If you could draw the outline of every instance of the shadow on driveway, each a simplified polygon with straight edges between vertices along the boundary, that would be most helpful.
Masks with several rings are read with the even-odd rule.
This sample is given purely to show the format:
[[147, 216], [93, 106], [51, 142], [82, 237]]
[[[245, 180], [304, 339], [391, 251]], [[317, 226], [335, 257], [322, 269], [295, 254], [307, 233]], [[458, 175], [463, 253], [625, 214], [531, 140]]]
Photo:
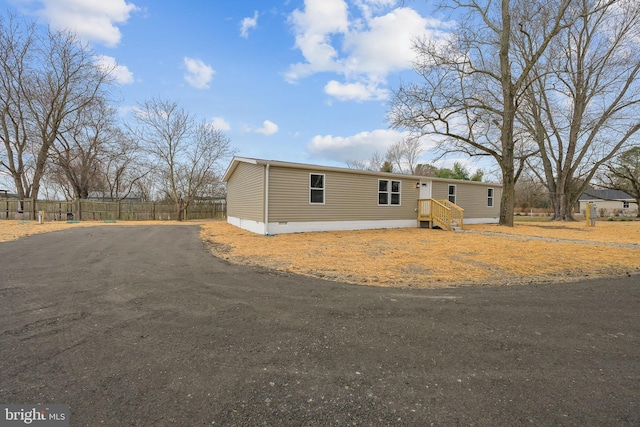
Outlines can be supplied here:
[[61, 403], [71, 405], [71, 425], [428, 425], [640, 425], [640, 276], [565, 284], [430, 290], [362, 287], [232, 265], [210, 255], [198, 237], [199, 227], [179, 226], [120, 227], [76, 228], [0, 244], [0, 403]]

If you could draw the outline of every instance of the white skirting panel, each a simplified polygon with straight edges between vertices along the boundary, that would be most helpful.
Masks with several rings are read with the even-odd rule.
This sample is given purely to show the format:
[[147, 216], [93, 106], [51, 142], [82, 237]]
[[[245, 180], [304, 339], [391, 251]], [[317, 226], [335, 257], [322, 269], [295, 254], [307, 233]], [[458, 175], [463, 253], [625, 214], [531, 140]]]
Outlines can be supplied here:
[[227, 217], [227, 222], [232, 225], [258, 234], [265, 234], [265, 226], [264, 222], [260, 222], [252, 220], [238, 218], [236, 217]]
[[495, 218], [464, 218], [464, 224], [496, 224], [500, 221], [498, 217], [493, 217]]
[[369, 221], [329, 221], [307, 222], [296, 222], [278, 223], [280, 222], [269, 223], [268, 232], [270, 234], [297, 233], [298, 232], [324, 231], [352, 230], [373, 229], [417, 227], [417, 223], [415, 219], [413, 220], [391, 220]]
[[[227, 222], [235, 226], [259, 234], [278, 234], [321, 231], [355, 230], [374, 229], [401, 228], [414, 228], [419, 226], [415, 219], [407, 220], [385, 220], [363, 221], [329, 221], [307, 222], [273, 222], [268, 224], [268, 228], [261, 222], [233, 217], [228, 217]], [[498, 218], [465, 218], [464, 224], [498, 223]]]

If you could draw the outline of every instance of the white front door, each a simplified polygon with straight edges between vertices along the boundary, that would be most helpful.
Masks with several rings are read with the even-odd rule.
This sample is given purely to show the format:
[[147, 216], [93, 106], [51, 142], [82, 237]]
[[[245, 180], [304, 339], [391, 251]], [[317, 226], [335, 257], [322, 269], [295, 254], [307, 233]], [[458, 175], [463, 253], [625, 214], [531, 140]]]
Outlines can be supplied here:
[[420, 193], [419, 198], [422, 199], [431, 199], [432, 197], [432, 190], [431, 181], [421, 180], [420, 183]]

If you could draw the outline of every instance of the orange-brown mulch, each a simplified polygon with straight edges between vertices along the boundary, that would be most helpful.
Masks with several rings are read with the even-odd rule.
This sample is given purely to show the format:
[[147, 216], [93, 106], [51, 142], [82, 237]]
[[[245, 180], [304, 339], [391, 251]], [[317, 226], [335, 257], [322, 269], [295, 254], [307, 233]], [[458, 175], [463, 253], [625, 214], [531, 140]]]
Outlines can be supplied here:
[[[210, 242], [213, 253], [233, 262], [247, 264], [352, 283], [385, 286], [437, 287], [469, 284], [482, 285], [567, 281], [587, 278], [640, 273], [640, 222], [618, 223], [598, 223], [597, 227], [587, 229], [585, 224], [545, 223], [518, 224], [513, 228], [490, 225], [473, 225], [464, 227], [470, 232], [459, 233], [415, 228], [285, 234], [273, 236], [264, 236], [251, 233], [222, 222], [203, 224], [202, 238]], [[611, 246], [606, 243], [626, 245], [622, 246]]]

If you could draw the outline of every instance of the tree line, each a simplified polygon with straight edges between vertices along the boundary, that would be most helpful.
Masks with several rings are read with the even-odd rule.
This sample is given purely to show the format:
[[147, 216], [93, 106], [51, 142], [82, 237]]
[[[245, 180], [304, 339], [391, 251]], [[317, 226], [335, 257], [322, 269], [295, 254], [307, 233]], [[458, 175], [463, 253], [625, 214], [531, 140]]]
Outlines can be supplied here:
[[177, 102], [159, 99], [146, 100], [133, 108], [132, 119], [125, 120], [119, 115], [115, 100], [114, 66], [106, 66], [98, 60], [99, 56], [69, 31], [56, 31], [26, 20], [15, 13], [0, 19], [0, 169], [13, 183], [19, 199], [39, 199], [44, 188], [68, 199], [85, 199], [92, 193], [99, 193], [103, 199], [118, 201], [134, 194], [142, 200], [169, 200], [175, 203], [178, 219], [182, 218], [189, 204], [199, 198], [221, 196], [224, 191], [220, 181], [222, 165], [235, 151], [225, 134], [179, 106]]
[[432, 164], [419, 163], [419, 158], [424, 151], [421, 143], [418, 139], [408, 138], [393, 144], [389, 147], [383, 156], [379, 152], [375, 152], [368, 161], [356, 160], [348, 160], [346, 163], [347, 167], [353, 169], [417, 175], [429, 177], [433, 177], [477, 181], [483, 181], [484, 173], [483, 169], [478, 169], [473, 173], [460, 162], [454, 162], [453, 167], [449, 168], [444, 167], [439, 168]]
[[640, 127], [640, 50], [637, 43], [640, 38], [640, 3], [636, 0], [453, 0], [442, 4], [441, 10], [450, 12], [457, 25], [451, 32], [437, 38], [423, 38], [415, 41], [417, 83], [402, 84], [395, 90], [389, 113], [392, 127], [410, 131], [412, 140], [428, 137], [437, 142], [439, 151], [492, 158], [500, 168], [503, 186], [499, 224], [513, 226], [516, 184], [526, 171], [544, 186], [549, 196], [555, 220], [571, 220], [573, 208], [582, 192], [599, 179], [633, 190], [639, 175], [628, 175], [617, 162], [628, 163], [624, 153], [635, 153]]

